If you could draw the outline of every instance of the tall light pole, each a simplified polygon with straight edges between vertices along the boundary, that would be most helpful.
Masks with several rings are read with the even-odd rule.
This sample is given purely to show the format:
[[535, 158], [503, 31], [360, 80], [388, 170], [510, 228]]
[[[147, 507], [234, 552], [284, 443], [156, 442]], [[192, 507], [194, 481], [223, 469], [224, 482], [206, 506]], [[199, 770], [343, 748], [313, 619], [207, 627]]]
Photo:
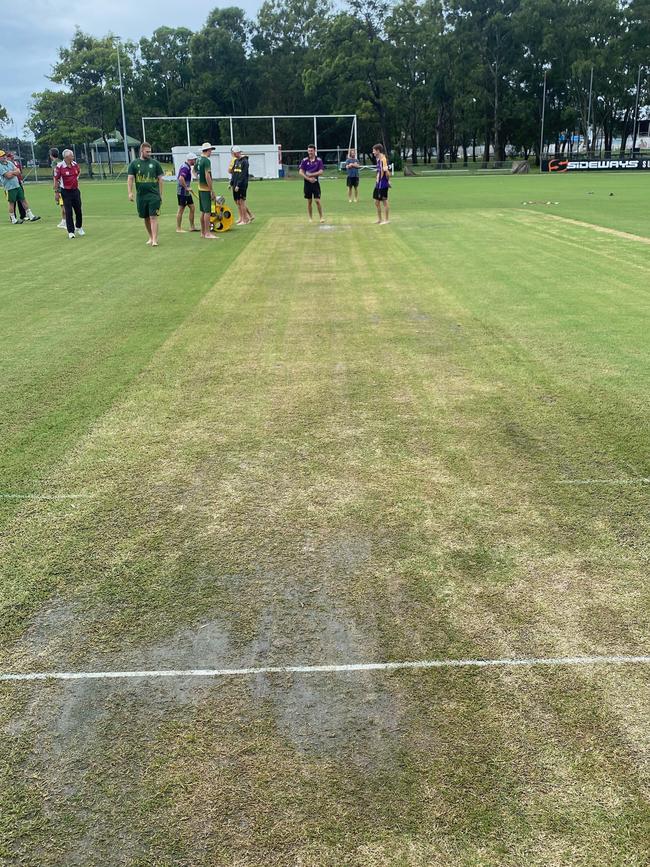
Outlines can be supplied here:
[[591, 71], [589, 92], [588, 111], [587, 125], [586, 136], [587, 139], [586, 144], [586, 152], [589, 153], [590, 137], [590, 128], [591, 114], [592, 100], [593, 82], [594, 68], [592, 64]]
[[127, 136], [125, 112], [123, 88], [121, 69], [119, 43], [120, 45], [119, 37], [116, 37], [117, 62], [120, 96], [122, 120], [123, 143], [124, 147], [125, 165], [125, 169], [129, 164], [128, 145]]
[[634, 158], [634, 153], [636, 146], [638, 119], [639, 95], [640, 89], [641, 69], [643, 68], [639, 64], [638, 71], [636, 93], [634, 117], [633, 137], [632, 146], [632, 158]]
[[543, 96], [541, 121], [540, 144], [539, 156], [540, 160], [540, 172], [542, 169], [542, 157], [544, 137], [545, 108], [547, 84], [547, 68], [544, 71]]

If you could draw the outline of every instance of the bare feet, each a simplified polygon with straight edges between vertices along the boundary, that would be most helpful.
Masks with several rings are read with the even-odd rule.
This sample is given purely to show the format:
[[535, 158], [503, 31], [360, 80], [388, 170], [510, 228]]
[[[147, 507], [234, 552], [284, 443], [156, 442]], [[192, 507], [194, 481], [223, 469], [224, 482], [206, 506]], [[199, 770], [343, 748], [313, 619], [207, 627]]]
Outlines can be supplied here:
[[158, 246], [158, 242], [156, 241], [152, 241], [151, 244], [152, 247], [156, 247]]
[[176, 233], [186, 233], [185, 230], [181, 229], [176, 229]]
[[197, 228], [192, 226], [189, 231], [192, 232], [200, 232], [200, 229]]

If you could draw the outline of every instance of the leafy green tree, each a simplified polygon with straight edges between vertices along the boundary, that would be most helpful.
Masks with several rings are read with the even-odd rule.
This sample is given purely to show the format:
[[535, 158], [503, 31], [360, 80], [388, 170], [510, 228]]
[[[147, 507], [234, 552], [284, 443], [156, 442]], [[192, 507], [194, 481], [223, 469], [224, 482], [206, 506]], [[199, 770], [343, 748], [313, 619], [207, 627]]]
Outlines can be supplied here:
[[64, 91], [46, 90], [32, 95], [31, 113], [28, 124], [39, 144], [61, 147], [61, 143], [86, 142], [98, 136], [101, 131], [99, 127], [90, 123], [83, 113], [83, 107], [74, 94]]
[[494, 146], [495, 159], [505, 160], [504, 110], [510, 98], [516, 59], [522, 51], [513, 22], [513, 13], [517, 10], [520, 0], [457, 0], [452, 7], [449, 19], [457, 34], [471, 49], [479, 66], [479, 75], [477, 83], [477, 97], [484, 112], [485, 142], [485, 158], [489, 159], [490, 145]]
[[313, 113], [317, 111], [320, 94], [306, 90], [303, 78], [306, 72], [322, 62], [319, 50], [320, 35], [326, 26], [330, 6], [328, 2], [321, 3], [316, 0], [266, 0], [260, 8], [252, 37], [252, 71], [256, 83], [259, 114], [288, 114]]
[[142, 113], [159, 114], [168, 116], [189, 113], [192, 96], [192, 75], [190, 45], [194, 33], [187, 28], [161, 27], [155, 30], [151, 38], [141, 38], [139, 44], [139, 55], [135, 64], [135, 77], [133, 98], [143, 109]]
[[0, 127], [6, 125], [10, 120], [7, 110], [0, 104]]
[[[192, 113], [199, 115], [242, 115], [250, 113], [252, 102], [248, 57], [250, 24], [239, 7], [212, 10], [203, 28], [192, 36], [190, 43], [192, 90], [190, 106]], [[211, 140], [218, 141], [226, 135], [219, 124], [208, 124], [207, 134]]]
[[[52, 90], [36, 94], [30, 124], [34, 130], [42, 130], [47, 123], [45, 115], [48, 107], [58, 102], [64, 109], [60, 123], [70, 132], [72, 140], [85, 140], [90, 133], [96, 131], [104, 140], [110, 164], [110, 149], [108, 145], [108, 133], [120, 125], [120, 102], [119, 97], [116, 38], [111, 35], [98, 39], [77, 29], [69, 47], [59, 49], [59, 58], [50, 77], [53, 82], [64, 86], [66, 90], [64, 96], [59, 98], [52, 95]], [[123, 83], [127, 92], [133, 80], [133, 58], [136, 48], [131, 42], [120, 45]]]
[[357, 0], [349, 0], [350, 10], [331, 17], [319, 32], [316, 63], [304, 70], [303, 80], [308, 95], [327, 99], [329, 107], [336, 113], [356, 112], [362, 120], [374, 120], [387, 152], [391, 152], [395, 129], [395, 121], [398, 93], [394, 75], [396, 71], [392, 47], [386, 37], [385, 28], [388, 6], [381, 0], [371, 0], [367, 4]]
[[439, 0], [426, 0], [422, 4], [416, 0], [401, 0], [392, 10], [386, 21], [386, 34], [391, 48], [395, 70], [394, 81], [397, 93], [396, 103], [399, 107], [399, 126], [403, 145], [409, 141], [413, 163], [418, 163], [418, 146], [428, 144], [428, 133], [434, 125], [434, 97], [438, 90], [436, 83], [444, 66], [445, 53], [443, 8]]

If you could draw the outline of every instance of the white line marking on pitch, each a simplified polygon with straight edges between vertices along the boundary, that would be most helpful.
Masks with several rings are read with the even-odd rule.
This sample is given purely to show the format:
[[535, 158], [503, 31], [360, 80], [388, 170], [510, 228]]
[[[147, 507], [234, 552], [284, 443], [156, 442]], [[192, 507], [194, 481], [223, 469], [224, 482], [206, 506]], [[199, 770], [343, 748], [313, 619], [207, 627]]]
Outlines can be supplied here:
[[4, 499], [27, 500], [31, 499], [36, 500], [57, 500], [80, 499], [88, 498], [92, 496], [91, 494], [82, 493], [78, 494], [48, 494], [26, 493], [0, 493], [0, 499]]
[[600, 656], [533, 658], [430, 660], [373, 663], [280, 666], [222, 669], [146, 670], [124, 671], [8, 673], [0, 674], [0, 681], [92, 680], [171, 678], [195, 678], [242, 677], [269, 674], [306, 674], [435, 669], [455, 668], [520, 667], [544, 666], [548, 667], [605, 665], [610, 664], [650, 664], [650, 655], [612, 655]]
[[556, 480], [556, 484], [571, 485], [590, 485], [594, 484], [599, 485], [631, 485], [640, 484], [638, 485], [650, 484], [650, 478], [635, 478], [631, 479], [590, 479], [568, 480]]

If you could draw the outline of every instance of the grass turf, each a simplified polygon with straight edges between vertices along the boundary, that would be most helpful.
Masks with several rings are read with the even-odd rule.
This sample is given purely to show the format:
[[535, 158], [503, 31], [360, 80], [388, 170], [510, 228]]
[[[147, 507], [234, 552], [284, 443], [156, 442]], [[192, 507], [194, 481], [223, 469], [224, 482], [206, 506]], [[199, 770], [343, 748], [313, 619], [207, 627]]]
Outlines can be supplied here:
[[[0, 229], [7, 250], [2, 290], [1, 638], [2, 670], [150, 668], [607, 653], [649, 653], [647, 454], [649, 232], [642, 175], [565, 177], [395, 179], [391, 226], [375, 227], [373, 204], [347, 205], [342, 182], [323, 183], [327, 228], [307, 224], [299, 183], [259, 183], [249, 189], [258, 220], [212, 244], [173, 233], [172, 207], [163, 216], [160, 248], [151, 251], [121, 185], [85, 186], [86, 238], [67, 241], [46, 186], [27, 191], [42, 223]], [[650, 676], [641, 667], [272, 677], [218, 682], [15, 684], [0, 688], [3, 765], [0, 854], [16, 863], [400, 865], [643, 864], [647, 855]]]

